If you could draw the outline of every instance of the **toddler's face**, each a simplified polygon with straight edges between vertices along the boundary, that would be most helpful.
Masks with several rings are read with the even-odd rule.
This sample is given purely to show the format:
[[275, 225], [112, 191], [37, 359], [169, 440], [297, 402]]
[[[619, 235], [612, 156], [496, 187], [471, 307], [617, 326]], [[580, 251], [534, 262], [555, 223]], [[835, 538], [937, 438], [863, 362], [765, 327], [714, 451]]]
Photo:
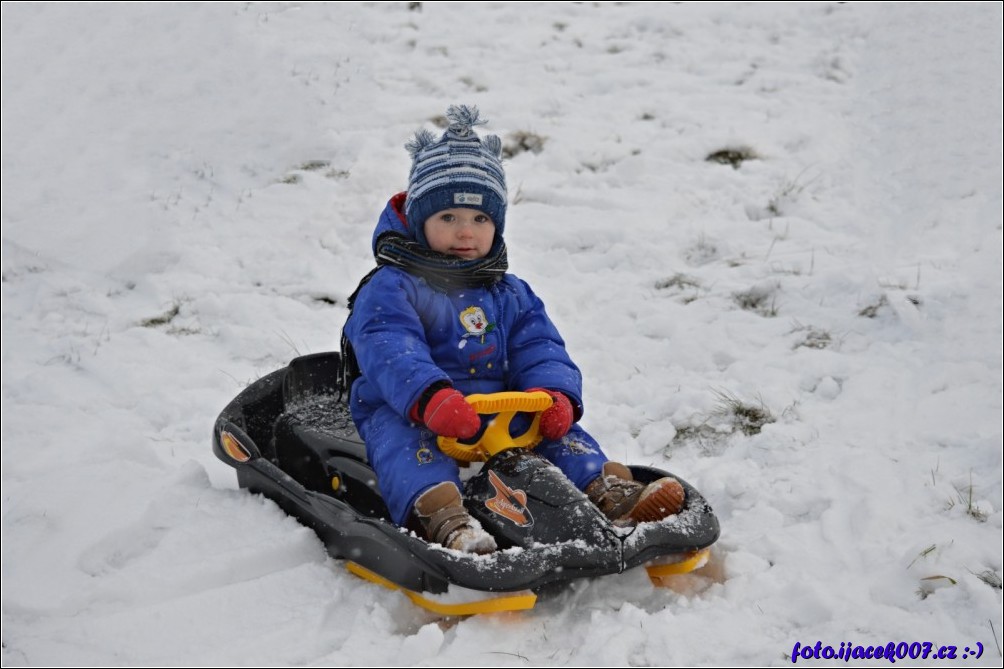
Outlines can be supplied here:
[[425, 236], [431, 249], [438, 252], [467, 259], [477, 259], [485, 257], [491, 249], [494, 240], [495, 224], [488, 215], [476, 209], [462, 208], [454, 208], [436, 212], [424, 222]]

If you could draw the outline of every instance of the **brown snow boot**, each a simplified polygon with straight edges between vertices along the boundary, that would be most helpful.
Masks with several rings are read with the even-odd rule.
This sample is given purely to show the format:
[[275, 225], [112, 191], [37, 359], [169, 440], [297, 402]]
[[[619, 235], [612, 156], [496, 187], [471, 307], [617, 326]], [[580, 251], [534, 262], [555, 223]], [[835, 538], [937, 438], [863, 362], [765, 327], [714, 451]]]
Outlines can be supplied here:
[[631, 471], [622, 464], [614, 462], [606, 462], [601, 475], [586, 487], [585, 492], [589, 499], [612, 521], [618, 524], [630, 524], [644, 522], [657, 521], [680, 512], [684, 505], [685, 492], [681, 484], [674, 478], [666, 477], [657, 480], [647, 485], [634, 480]]
[[470, 516], [463, 505], [460, 493], [456, 485], [451, 482], [444, 482], [426, 490], [415, 502], [415, 511], [424, 529], [429, 540], [454, 550], [479, 554], [490, 553], [498, 549], [494, 538], [483, 529], [478, 521]]

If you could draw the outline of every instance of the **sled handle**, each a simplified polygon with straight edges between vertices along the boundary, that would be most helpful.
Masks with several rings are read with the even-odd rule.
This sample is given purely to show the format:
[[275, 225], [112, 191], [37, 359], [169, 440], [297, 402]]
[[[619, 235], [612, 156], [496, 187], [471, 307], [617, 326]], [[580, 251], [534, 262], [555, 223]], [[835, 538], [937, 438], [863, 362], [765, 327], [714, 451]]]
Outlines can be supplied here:
[[[504, 450], [512, 448], [534, 448], [542, 439], [539, 430], [540, 414], [553, 404], [553, 399], [547, 392], [539, 391], [529, 393], [510, 391], [487, 394], [472, 394], [465, 397], [466, 401], [473, 407], [478, 414], [487, 415], [496, 414], [475, 444], [464, 444], [452, 437], [438, 437], [438, 446], [443, 453], [462, 462], [482, 461]], [[523, 434], [513, 437], [509, 433], [510, 422], [516, 414], [523, 412], [532, 412], [536, 414], [529, 428]]]

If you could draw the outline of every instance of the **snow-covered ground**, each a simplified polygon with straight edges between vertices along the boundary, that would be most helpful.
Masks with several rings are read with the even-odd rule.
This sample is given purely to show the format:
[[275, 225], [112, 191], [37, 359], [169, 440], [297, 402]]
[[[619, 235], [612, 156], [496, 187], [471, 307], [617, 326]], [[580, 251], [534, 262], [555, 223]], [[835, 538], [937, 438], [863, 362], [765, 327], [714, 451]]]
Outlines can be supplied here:
[[[921, 643], [958, 646], [958, 659], [911, 664], [999, 665], [1002, 635], [1002, 4], [348, 3], [4, 3], [2, 7], [2, 609], [4, 665], [790, 665], [794, 645]], [[640, 572], [579, 583], [522, 615], [476, 617], [445, 625], [394, 593], [350, 576], [313, 535], [269, 502], [238, 489], [232, 470], [213, 458], [209, 434], [217, 413], [247, 384], [299, 354], [336, 349], [348, 294], [371, 265], [370, 232], [387, 197], [405, 186], [409, 162], [403, 144], [453, 103], [477, 104], [508, 146], [510, 266], [544, 298], [586, 378], [586, 424], [615, 459], [670, 468], [701, 489], [717, 511], [724, 531], [707, 567], [657, 591]], [[774, 419], [742, 431], [734, 408]], [[739, 159], [738, 168], [705, 159], [722, 150]]]

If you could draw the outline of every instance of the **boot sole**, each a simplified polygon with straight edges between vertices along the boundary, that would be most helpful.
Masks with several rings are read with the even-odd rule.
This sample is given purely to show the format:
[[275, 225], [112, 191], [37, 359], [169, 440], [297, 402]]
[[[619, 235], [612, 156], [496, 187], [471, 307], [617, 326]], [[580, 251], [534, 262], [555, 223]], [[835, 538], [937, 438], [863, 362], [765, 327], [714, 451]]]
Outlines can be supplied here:
[[685, 492], [682, 485], [674, 479], [668, 478], [659, 482], [650, 490], [646, 489], [639, 501], [627, 516], [636, 522], [654, 522], [679, 513], [684, 508]]

